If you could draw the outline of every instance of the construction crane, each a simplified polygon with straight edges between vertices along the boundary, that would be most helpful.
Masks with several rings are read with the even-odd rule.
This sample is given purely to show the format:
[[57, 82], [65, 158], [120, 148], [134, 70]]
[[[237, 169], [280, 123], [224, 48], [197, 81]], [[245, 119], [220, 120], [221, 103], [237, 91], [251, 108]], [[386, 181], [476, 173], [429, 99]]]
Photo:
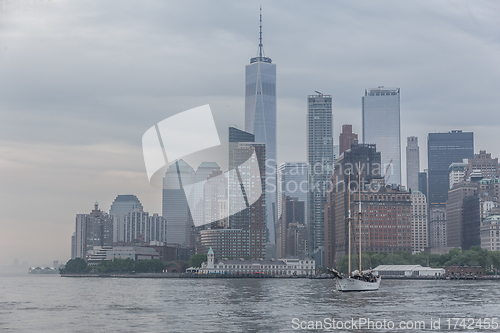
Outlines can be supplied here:
[[391, 165], [393, 161], [393, 160], [392, 158], [386, 168], [385, 172], [383, 176], [383, 178], [386, 184], [388, 182], [386, 181], [390, 178], [390, 174], [389, 177], [388, 176], [386, 180], [386, 176]]

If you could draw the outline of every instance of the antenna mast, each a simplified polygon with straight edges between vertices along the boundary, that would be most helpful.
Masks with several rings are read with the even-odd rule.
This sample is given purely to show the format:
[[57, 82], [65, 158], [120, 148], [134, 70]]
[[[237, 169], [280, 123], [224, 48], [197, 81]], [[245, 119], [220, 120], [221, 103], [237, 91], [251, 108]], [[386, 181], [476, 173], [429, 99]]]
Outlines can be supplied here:
[[262, 7], [260, 7], [260, 23], [259, 40], [259, 61], [262, 61], [262, 51], [263, 47], [262, 40]]

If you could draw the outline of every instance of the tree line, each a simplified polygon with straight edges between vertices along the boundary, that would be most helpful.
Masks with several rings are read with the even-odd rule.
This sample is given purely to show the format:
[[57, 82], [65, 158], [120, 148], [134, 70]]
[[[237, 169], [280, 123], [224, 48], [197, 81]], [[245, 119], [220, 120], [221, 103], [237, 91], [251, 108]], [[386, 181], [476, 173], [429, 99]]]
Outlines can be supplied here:
[[[440, 255], [423, 252], [416, 254], [412, 254], [407, 252], [385, 253], [374, 253], [369, 251], [362, 253], [362, 269], [374, 268], [380, 265], [420, 265], [425, 267], [442, 268], [449, 266], [481, 266], [486, 274], [498, 274], [500, 271], [500, 251], [489, 251], [478, 246], [474, 246], [467, 250], [462, 250], [458, 248], [453, 248], [448, 253]], [[348, 273], [348, 256], [344, 256], [336, 265], [336, 269], [344, 273]], [[354, 254], [351, 258], [351, 270], [359, 269], [359, 256]]]
[[158, 273], [163, 272], [164, 267], [164, 263], [158, 259], [142, 260], [137, 262], [129, 258], [123, 259], [115, 258], [112, 260], [103, 260], [96, 266], [89, 266], [85, 260], [81, 258], [76, 258], [68, 261], [64, 267], [60, 269], [60, 274], [74, 274], [97, 273]]
[[[125, 259], [114, 258], [113, 260], [103, 260], [96, 266], [90, 266], [83, 258], [76, 258], [68, 261], [64, 267], [60, 269], [60, 274], [74, 274], [97, 273], [130, 273], [134, 272], [141, 273], [157, 273], [162, 272], [165, 266], [165, 263], [158, 259], [135, 261], [129, 258]], [[193, 255], [188, 262], [184, 262], [185, 266], [200, 267], [202, 263], [207, 261], [207, 254], [198, 253], [200, 254]]]

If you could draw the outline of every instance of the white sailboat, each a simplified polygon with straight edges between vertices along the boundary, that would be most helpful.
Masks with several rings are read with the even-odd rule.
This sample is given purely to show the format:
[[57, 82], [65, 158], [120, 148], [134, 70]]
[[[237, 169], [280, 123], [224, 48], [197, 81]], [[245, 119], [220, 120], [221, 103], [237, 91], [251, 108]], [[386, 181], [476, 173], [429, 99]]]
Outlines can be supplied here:
[[[348, 199], [348, 271], [351, 272], [349, 276], [345, 277], [335, 270], [330, 268], [330, 270], [334, 277], [335, 284], [338, 291], [369, 291], [378, 290], [380, 286], [381, 280], [381, 276], [375, 276], [372, 274], [372, 270], [362, 270], [361, 257], [361, 226], [362, 222], [361, 199], [360, 192], [361, 184], [359, 181], [360, 174], [358, 173], [359, 208], [358, 209], [359, 235], [359, 270], [351, 271], [351, 222], [352, 222], [350, 206], [350, 174], [349, 174]], [[359, 165], [357, 170], [360, 170]]]

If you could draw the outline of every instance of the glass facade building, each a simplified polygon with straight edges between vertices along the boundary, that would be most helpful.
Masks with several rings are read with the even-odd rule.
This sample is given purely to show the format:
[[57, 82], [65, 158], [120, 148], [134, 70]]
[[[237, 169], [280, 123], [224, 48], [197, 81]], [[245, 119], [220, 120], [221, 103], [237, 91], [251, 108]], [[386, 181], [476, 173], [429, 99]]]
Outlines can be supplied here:
[[190, 247], [194, 245], [194, 225], [189, 206], [184, 190], [184, 186], [190, 185], [194, 182], [195, 172], [191, 166], [181, 159], [168, 167], [163, 182], [163, 191], [162, 214], [167, 224], [167, 244], [178, 244], [186, 247]]
[[465, 159], [472, 159], [474, 156], [474, 144], [472, 132], [463, 132], [460, 130], [455, 130], [448, 133], [428, 133], [428, 189], [428, 201], [429, 207], [445, 207], [448, 198], [449, 182], [449, 168], [451, 164], [461, 162]]
[[[308, 95], [307, 130], [307, 138], [308, 142], [307, 149], [308, 173], [308, 216], [307, 221], [309, 228], [309, 253], [311, 253], [324, 250], [324, 223], [325, 217], [324, 210], [328, 195], [330, 178], [334, 165], [332, 99], [331, 95]], [[318, 264], [322, 265], [322, 261]]]
[[143, 207], [139, 199], [134, 195], [118, 195], [115, 199], [110, 208], [110, 215], [116, 215], [117, 217], [114, 227], [113, 242], [124, 241], [125, 239], [124, 235], [125, 229], [124, 225], [125, 221], [125, 217], [128, 212], [137, 211], [143, 211]]
[[268, 234], [270, 243], [275, 243], [275, 235], [274, 226], [276, 211], [276, 163], [277, 159], [276, 146], [276, 123], [277, 119], [276, 102], [276, 65], [272, 63], [271, 58], [262, 56], [262, 42], [259, 47], [260, 55], [251, 59], [250, 64], [246, 65], [245, 78], [245, 131], [254, 134], [256, 143], [264, 143], [266, 146], [266, 179], [267, 183], [266, 190], [267, 217], [266, 215]]
[[307, 203], [308, 191], [307, 162], [287, 162], [279, 165], [278, 170], [277, 206], [278, 218], [279, 219], [284, 210], [283, 204], [284, 204], [284, 196], [294, 197], [305, 203], [305, 224], [307, 224]]
[[400, 88], [386, 88], [382, 86], [381, 87], [365, 90], [365, 94], [362, 98], [362, 121], [363, 143], [368, 144], [376, 144], [377, 151], [381, 152], [382, 165], [384, 171], [391, 164], [385, 177], [388, 184], [401, 184], [401, 145], [400, 122]]

